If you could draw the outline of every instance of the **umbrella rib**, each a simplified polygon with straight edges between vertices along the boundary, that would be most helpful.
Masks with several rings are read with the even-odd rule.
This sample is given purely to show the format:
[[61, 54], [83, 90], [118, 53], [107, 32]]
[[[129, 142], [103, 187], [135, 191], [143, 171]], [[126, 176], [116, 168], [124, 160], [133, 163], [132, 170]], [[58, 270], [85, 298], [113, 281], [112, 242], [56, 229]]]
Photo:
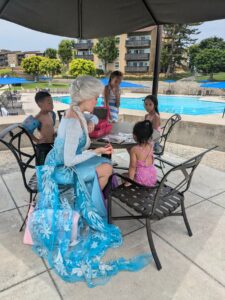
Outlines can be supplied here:
[[7, 7], [10, 1], [11, 0], [6, 0], [6, 1], [2, 7], [0, 11], [0, 16], [2, 14]]
[[147, 3], [147, 1], [146, 0], [142, 0], [143, 3], [150, 15], [154, 21], [156, 25], [159, 25], [154, 14], [153, 13], [151, 9]]
[[82, 0], [78, 0], [78, 23], [79, 37], [82, 38]]

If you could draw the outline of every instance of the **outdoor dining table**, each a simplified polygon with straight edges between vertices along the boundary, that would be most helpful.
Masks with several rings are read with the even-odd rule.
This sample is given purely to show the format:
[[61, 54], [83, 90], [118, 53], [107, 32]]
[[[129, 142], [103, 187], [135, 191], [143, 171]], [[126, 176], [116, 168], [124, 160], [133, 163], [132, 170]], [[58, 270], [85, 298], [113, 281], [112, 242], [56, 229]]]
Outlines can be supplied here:
[[[132, 134], [134, 124], [127, 122], [119, 122], [114, 124], [113, 123], [112, 133], [111, 131], [110, 135], [127, 134]], [[119, 143], [120, 142], [113, 142], [109, 141], [111, 145], [112, 145], [114, 149], [129, 149], [137, 143], [134, 142], [128, 142], [124, 141]], [[105, 146], [108, 142], [107, 140], [104, 140], [104, 137], [100, 137], [102, 138], [95, 139], [91, 139], [91, 145], [90, 147], [91, 149], [95, 149], [99, 147]], [[160, 137], [160, 135], [159, 131], [155, 130], [153, 132], [152, 141], [155, 142], [159, 141]]]

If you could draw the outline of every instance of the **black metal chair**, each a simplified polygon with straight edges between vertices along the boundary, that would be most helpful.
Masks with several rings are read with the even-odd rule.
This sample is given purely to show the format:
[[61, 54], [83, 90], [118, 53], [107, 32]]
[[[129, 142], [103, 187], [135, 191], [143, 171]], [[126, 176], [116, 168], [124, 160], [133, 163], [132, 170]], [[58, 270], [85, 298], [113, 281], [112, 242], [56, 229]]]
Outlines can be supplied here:
[[[16, 159], [20, 169], [24, 185], [30, 196], [29, 201], [28, 209], [23, 223], [20, 229], [22, 231], [26, 222], [31, 204], [35, 206], [35, 201], [38, 191], [36, 174], [35, 170], [37, 155], [36, 147], [31, 138], [29, 134], [22, 126], [16, 124], [8, 127], [0, 132], [0, 142], [2, 143], [12, 152]], [[60, 196], [62, 196], [70, 191], [71, 187], [70, 185], [59, 185]], [[28, 175], [28, 171], [33, 168], [34, 172], [32, 175]]]
[[[22, 231], [26, 221], [30, 207], [35, 200], [37, 193], [37, 183], [35, 170], [36, 156], [36, 150], [35, 145], [27, 131], [22, 127], [17, 124], [10, 126], [0, 132], [0, 142], [2, 143], [12, 152], [16, 159], [20, 169], [24, 185], [30, 196], [29, 199], [29, 204], [27, 213], [24, 221], [20, 229]], [[30, 177], [28, 173], [29, 170], [34, 170], [34, 174]], [[26, 148], [23, 147], [26, 145]]]
[[59, 120], [59, 122], [60, 122], [65, 113], [66, 110], [58, 110], [57, 112]]
[[[101, 120], [101, 119], [105, 119], [107, 116], [108, 111], [107, 108], [103, 107], [95, 107], [93, 113], [95, 115]], [[57, 112], [59, 120], [60, 122], [61, 120], [64, 115], [66, 110], [58, 110]]]
[[106, 107], [95, 107], [93, 113], [94, 115], [98, 117], [99, 120], [105, 119], [107, 118], [108, 110]]
[[165, 124], [161, 129], [162, 129], [162, 133], [159, 142], [155, 145], [154, 150], [154, 155], [157, 161], [158, 159], [159, 163], [159, 164], [156, 163], [157, 168], [159, 168], [162, 172], [163, 176], [164, 175], [164, 171], [165, 165], [162, 158], [163, 155], [166, 147], [166, 143], [168, 139], [169, 135], [170, 135], [175, 125], [181, 120], [181, 116], [178, 114], [174, 114], [167, 120]]
[[[189, 236], [192, 236], [192, 232], [187, 217], [184, 204], [185, 197], [184, 193], [189, 189], [193, 174], [196, 168], [205, 154], [217, 147], [213, 147], [186, 161], [178, 165], [171, 164], [170, 162], [167, 162], [171, 168], [164, 176], [160, 182], [156, 186], [151, 188], [143, 186], [119, 174], [113, 174], [108, 184], [107, 189], [109, 190], [108, 197], [108, 222], [110, 223], [115, 220], [145, 219], [148, 239], [151, 251], [158, 270], [162, 269], [155, 247], [152, 236], [151, 223], [152, 220], [159, 220], [169, 216], [182, 216]], [[112, 216], [112, 203], [113, 199], [117, 199], [131, 208], [139, 215], [119, 216]], [[114, 188], [112, 183], [114, 175], [115, 176], [130, 183], [131, 185], [127, 187], [121, 183], [118, 187]], [[179, 207], [181, 207], [181, 211], [176, 212]], [[177, 183], [172, 184], [174, 181]]]
[[160, 147], [154, 151], [154, 154], [159, 157], [163, 155], [165, 150], [167, 140], [173, 129], [176, 124], [181, 120], [181, 116], [178, 114], [174, 114], [167, 120], [165, 124], [162, 128], [162, 133], [159, 141]]

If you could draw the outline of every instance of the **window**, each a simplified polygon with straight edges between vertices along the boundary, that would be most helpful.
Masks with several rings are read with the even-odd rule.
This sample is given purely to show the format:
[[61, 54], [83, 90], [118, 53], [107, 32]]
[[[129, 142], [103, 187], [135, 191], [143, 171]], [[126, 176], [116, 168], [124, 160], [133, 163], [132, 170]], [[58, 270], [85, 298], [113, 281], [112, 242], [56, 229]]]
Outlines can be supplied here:
[[117, 71], [119, 68], [119, 62], [115, 62], [114, 65], [114, 67]]

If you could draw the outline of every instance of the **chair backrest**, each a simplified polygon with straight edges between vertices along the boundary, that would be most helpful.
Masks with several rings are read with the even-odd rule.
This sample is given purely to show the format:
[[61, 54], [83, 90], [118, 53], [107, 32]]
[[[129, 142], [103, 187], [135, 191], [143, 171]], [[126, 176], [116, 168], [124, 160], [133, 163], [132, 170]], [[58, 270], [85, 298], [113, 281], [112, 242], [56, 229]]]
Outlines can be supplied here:
[[20, 168], [25, 188], [30, 192], [35, 192], [28, 184], [31, 174], [29, 174], [29, 170], [33, 169], [34, 170], [35, 168], [36, 156], [37, 158], [35, 146], [28, 132], [22, 127], [17, 124], [9, 126], [0, 132], [0, 142], [4, 144], [14, 155]]
[[160, 152], [161, 156], [164, 152], [166, 144], [166, 142], [174, 127], [181, 119], [181, 116], [178, 114], [174, 114], [167, 120], [162, 132], [160, 140], [160, 144], [162, 147], [161, 154]]
[[105, 107], [95, 107], [93, 113], [93, 114], [97, 116], [99, 120], [103, 120], [107, 119], [108, 113], [108, 109]]
[[160, 183], [156, 192], [152, 209], [152, 214], [154, 214], [159, 202], [162, 203], [166, 201], [163, 201], [169, 198], [172, 199], [172, 197], [177, 195], [178, 193], [182, 194], [188, 190], [190, 186], [194, 171], [197, 167], [201, 161], [204, 155], [210, 151], [214, 150], [218, 146], [215, 146], [199, 154], [172, 168], [165, 174]]
[[[97, 116], [99, 120], [106, 119], [107, 119], [108, 111], [106, 107], [95, 107], [93, 113], [93, 114]], [[64, 116], [65, 110], [58, 110], [57, 112], [59, 120], [60, 122], [63, 116]]]
[[59, 122], [60, 122], [65, 113], [66, 110], [58, 110], [57, 112], [59, 120]]

